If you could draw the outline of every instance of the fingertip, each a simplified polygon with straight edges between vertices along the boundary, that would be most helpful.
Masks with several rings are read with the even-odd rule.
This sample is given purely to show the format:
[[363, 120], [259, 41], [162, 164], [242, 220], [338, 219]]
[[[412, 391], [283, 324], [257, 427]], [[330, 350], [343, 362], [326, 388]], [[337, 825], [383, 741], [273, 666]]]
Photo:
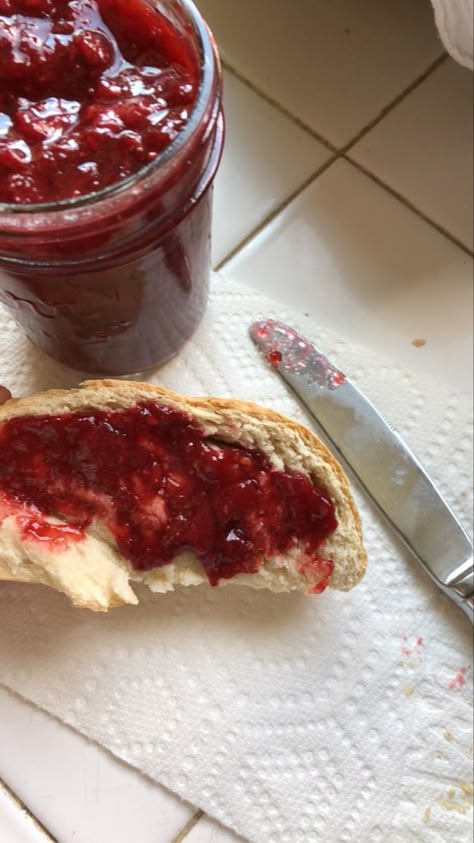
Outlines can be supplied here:
[[6, 387], [0, 386], [0, 405], [4, 403], [12, 397], [10, 392]]

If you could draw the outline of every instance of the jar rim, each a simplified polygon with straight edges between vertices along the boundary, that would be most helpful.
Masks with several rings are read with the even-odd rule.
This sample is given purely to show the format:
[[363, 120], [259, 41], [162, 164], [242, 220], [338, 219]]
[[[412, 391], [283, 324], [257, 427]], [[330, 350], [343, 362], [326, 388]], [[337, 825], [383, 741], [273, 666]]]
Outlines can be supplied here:
[[8, 203], [0, 202], [0, 221], [2, 215], [15, 216], [41, 214], [55, 216], [60, 213], [79, 210], [85, 206], [116, 198], [133, 186], [165, 168], [167, 163], [176, 156], [193, 136], [204, 118], [212, 92], [215, 75], [217, 53], [213, 39], [208, 27], [193, 0], [175, 0], [187, 14], [194, 27], [199, 39], [198, 48], [201, 54], [200, 68], [201, 72], [199, 90], [188, 120], [183, 128], [172, 142], [151, 162], [125, 178], [97, 191], [71, 198], [40, 203]]

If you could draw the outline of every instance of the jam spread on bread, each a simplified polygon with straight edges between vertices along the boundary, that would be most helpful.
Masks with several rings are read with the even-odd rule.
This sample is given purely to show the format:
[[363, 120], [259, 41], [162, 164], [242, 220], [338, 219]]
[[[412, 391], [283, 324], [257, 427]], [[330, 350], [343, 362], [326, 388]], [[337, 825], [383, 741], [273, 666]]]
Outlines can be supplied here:
[[64, 549], [72, 541], [79, 542], [85, 538], [84, 532], [81, 528], [72, 526], [66, 523], [62, 524], [57, 524], [51, 523], [40, 517], [38, 512], [38, 516], [18, 516], [17, 520], [20, 527], [21, 535], [24, 540], [33, 539], [37, 541], [47, 543], [49, 547], [60, 549]]
[[[182, 552], [192, 550], [202, 564], [212, 586], [241, 573], [251, 574], [258, 571], [264, 559], [288, 553], [298, 543], [299, 566], [311, 570], [312, 592], [324, 590], [334, 567], [332, 562], [323, 558], [323, 543], [337, 528], [334, 506], [325, 489], [314, 485], [308, 476], [300, 472], [276, 470], [262, 451], [214, 440], [186, 413], [155, 402], [142, 402], [125, 411], [97, 410], [72, 412], [56, 416], [23, 416], [11, 419], [0, 426], [0, 505], [0, 521], [18, 506], [20, 526], [24, 540], [51, 542], [51, 549], [69, 539], [77, 542], [96, 518], [109, 529], [121, 553], [136, 570], [149, 570], [170, 562]], [[25, 509], [33, 513], [27, 519]]]
[[41, 203], [87, 195], [120, 181], [150, 163], [172, 142], [187, 123], [197, 96], [200, 71], [197, 58], [187, 47], [185, 38], [165, 15], [142, 0], [0, 0], [0, 203]]

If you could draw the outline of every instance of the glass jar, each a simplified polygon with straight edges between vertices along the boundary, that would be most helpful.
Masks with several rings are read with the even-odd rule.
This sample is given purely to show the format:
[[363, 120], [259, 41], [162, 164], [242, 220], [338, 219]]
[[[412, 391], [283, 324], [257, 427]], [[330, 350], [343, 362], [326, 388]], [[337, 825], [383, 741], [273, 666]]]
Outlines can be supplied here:
[[200, 63], [200, 86], [189, 120], [173, 142], [150, 164], [135, 174], [94, 194], [47, 204], [0, 204], [0, 299], [32, 342], [61, 363], [93, 374], [120, 375], [143, 372], [173, 356], [193, 333], [206, 308], [210, 264], [212, 183], [221, 157], [224, 131], [221, 95], [221, 72], [216, 46], [207, 27], [191, 0], [146, 0], [171, 20], [190, 51], [195, 51]]

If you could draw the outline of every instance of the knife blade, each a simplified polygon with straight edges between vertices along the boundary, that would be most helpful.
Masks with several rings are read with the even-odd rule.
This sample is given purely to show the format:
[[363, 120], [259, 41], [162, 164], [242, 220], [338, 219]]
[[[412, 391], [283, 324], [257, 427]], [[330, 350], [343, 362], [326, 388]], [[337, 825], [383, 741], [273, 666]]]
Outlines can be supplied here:
[[366, 492], [430, 577], [474, 622], [474, 591], [473, 548], [468, 536], [421, 465], [399, 435], [355, 385], [310, 342], [290, 327], [272, 319], [256, 321], [250, 328], [250, 336], [267, 361], [302, 402], [357, 478]]

